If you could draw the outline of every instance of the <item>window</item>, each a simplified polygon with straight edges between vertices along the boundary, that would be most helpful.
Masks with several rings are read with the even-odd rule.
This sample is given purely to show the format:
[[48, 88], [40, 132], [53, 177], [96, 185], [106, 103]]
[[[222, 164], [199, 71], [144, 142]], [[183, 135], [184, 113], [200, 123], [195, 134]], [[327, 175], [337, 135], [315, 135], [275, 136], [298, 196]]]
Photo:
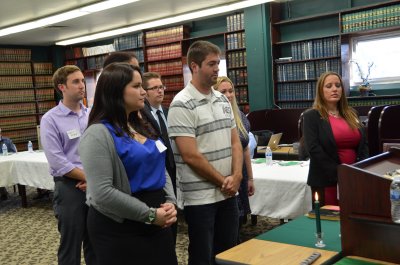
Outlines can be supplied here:
[[[353, 86], [362, 84], [363, 82], [362, 78], [367, 78], [369, 65], [374, 64], [369, 68], [370, 73], [368, 77], [368, 82], [374, 84], [396, 83], [400, 83], [400, 32], [392, 33], [388, 34], [372, 35], [369, 36], [353, 37], [351, 45], [352, 49], [351, 53], [350, 68], [350, 85]], [[362, 73], [360, 74], [357, 64], [359, 65]]]

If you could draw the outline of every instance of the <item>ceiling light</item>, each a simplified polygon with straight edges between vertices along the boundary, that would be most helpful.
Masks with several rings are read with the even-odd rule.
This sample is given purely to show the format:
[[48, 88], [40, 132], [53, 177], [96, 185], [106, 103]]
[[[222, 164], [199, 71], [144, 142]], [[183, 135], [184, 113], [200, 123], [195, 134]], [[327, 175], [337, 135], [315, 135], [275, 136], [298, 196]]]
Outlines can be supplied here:
[[56, 42], [56, 45], [60, 45], [64, 46], [79, 43], [102, 39], [115, 36], [133, 32], [156, 27], [188, 21], [199, 18], [202, 18], [219, 14], [226, 13], [233, 11], [238, 10], [252, 6], [263, 4], [275, 0], [247, 0], [239, 2], [220, 6], [175, 16], [148, 22], [126, 27], [84, 36], [70, 39], [62, 41]]
[[134, 2], [141, 1], [139, 0], [109, 0], [106, 1], [90, 5], [77, 9], [69, 11], [59, 14], [47, 17], [33, 21], [5, 28], [0, 30], [0, 37], [37, 28], [39, 28], [65, 21], [93, 13], [123, 5], [125, 5]]

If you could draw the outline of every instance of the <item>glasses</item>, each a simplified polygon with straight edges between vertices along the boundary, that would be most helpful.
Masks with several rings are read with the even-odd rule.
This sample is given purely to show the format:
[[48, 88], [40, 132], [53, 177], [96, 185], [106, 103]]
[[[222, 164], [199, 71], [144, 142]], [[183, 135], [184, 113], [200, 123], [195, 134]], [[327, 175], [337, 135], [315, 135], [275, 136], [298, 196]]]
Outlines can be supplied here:
[[162, 85], [160, 86], [156, 86], [145, 89], [146, 91], [151, 90], [166, 90], [166, 86]]

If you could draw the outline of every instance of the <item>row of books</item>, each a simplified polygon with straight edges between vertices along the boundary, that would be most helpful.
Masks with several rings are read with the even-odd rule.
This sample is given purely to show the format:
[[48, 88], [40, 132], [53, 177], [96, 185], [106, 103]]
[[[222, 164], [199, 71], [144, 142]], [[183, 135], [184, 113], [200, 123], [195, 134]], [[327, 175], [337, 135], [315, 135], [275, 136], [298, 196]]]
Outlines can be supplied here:
[[178, 61], [162, 62], [153, 63], [149, 63], [148, 66], [148, 71], [151, 72], [156, 72], [163, 76], [166, 75], [177, 75], [182, 74], [183, 70], [182, 71], [183, 68], [181, 60]]
[[51, 109], [52, 108], [56, 105], [55, 101], [46, 101], [44, 102], [38, 102], [38, 112], [40, 113], [44, 113]]
[[234, 52], [227, 52], [226, 57], [227, 55], [227, 66], [228, 68], [239, 67], [246, 67], [247, 63], [247, 58], [246, 51], [236, 51]]
[[49, 88], [51, 89], [37, 89], [36, 92], [36, 99], [39, 100], [54, 100], [55, 98], [54, 92], [55, 92], [53, 88]]
[[35, 100], [35, 96], [34, 91], [33, 89], [21, 89], [17, 90], [0, 90], [0, 103], [11, 103], [16, 102], [33, 101]]
[[371, 29], [389, 27], [396, 26], [400, 25], [400, 4], [393, 5], [361, 11], [348, 14], [344, 14], [342, 17], [342, 32], [345, 33]]
[[338, 37], [332, 37], [326, 38], [297, 42], [291, 43], [291, 51], [293, 60], [304, 60], [317, 58], [328, 57], [340, 56], [341, 52], [340, 45], [340, 41]]
[[146, 50], [147, 60], [150, 61], [154, 61], [166, 59], [176, 58], [180, 58], [182, 55], [182, 51], [181, 44], [179, 43], [172, 43], [174, 44], [169, 44], [161, 46], [151, 47], [147, 48]]
[[31, 60], [31, 50], [29, 49], [23, 49], [5, 48], [0, 48], [0, 61], [24, 61], [26, 62]]
[[[106, 55], [101, 55], [93, 57], [84, 58], [84, 59], [79, 59], [80, 62], [78, 66], [79, 67], [83, 70], [91, 70], [104, 68], [103, 67], [104, 62], [108, 55], [109, 54]], [[136, 50], [134, 52], [139, 62], [143, 62], [144, 60], [144, 54], [143, 50]], [[85, 61], [86, 59], [86, 64], [85, 66]]]
[[235, 49], [245, 48], [246, 46], [246, 42], [245, 44], [246, 39], [246, 35], [245, 32], [238, 32], [240, 33], [236, 33], [228, 34], [226, 36], [226, 42], [227, 48], [228, 50]]
[[30, 63], [0, 63], [0, 75], [30, 75], [32, 74], [31, 65]]
[[248, 80], [247, 79], [247, 69], [244, 69], [240, 70], [228, 70], [228, 76], [231, 80], [236, 86], [243, 85], [247, 85]]
[[389, 105], [400, 105], [400, 98], [387, 99], [381, 98], [375, 99], [370, 99], [367, 97], [362, 98], [364, 99], [355, 99], [349, 98], [349, 104], [354, 107], [357, 106], [370, 106]]
[[141, 50], [135, 50], [134, 52], [137, 58], [140, 63], [144, 63], [144, 53], [143, 49], [139, 49]]
[[[95, 57], [82, 58], [74, 60], [67, 60], [66, 63], [68, 65], [75, 65], [79, 67], [82, 71], [87, 70], [100, 69], [103, 67], [104, 61], [108, 54], [103, 54], [105, 55], [93, 56]], [[139, 62], [143, 62], [144, 60], [144, 55], [143, 50], [136, 50], [135, 53]]]
[[169, 106], [175, 96], [178, 92], [170, 92], [172, 93], [167, 93], [164, 95], [164, 99], [163, 100], [162, 105], [166, 107], [170, 107]]
[[33, 77], [31, 76], [0, 76], [0, 89], [16, 89], [31, 88], [35, 87], [33, 85]]
[[81, 69], [82, 71], [87, 69], [85, 64], [85, 60], [83, 58], [81, 59], [72, 60], [68, 60], [64, 63], [67, 65], [75, 65]]
[[23, 142], [27, 143], [30, 139], [31, 140], [37, 139], [37, 132], [36, 128], [31, 128], [31, 129], [12, 131], [8, 131], [7, 133], [7, 137], [9, 137], [15, 143], [19, 143]]
[[327, 60], [304, 62], [299, 63], [281, 64], [277, 65], [277, 81], [280, 82], [290, 81], [305, 80], [314, 80], [318, 78], [321, 74], [327, 71], [331, 71], [335, 72], [340, 73], [341, 63], [340, 59], [331, 59]]
[[146, 46], [149, 46], [163, 44], [179, 41], [183, 39], [184, 39], [184, 29], [183, 25], [179, 25], [181, 26], [170, 27], [170, 28], [154, 30], [146, 32], [145, 35], [145, 42]]
[[82, 47], [71, 47], [70, 49], [66, 49], [65, 54], [67, 60], [71, 60], [75, 58], [83, 57], [83, 54]]
[[110, 52], [132, 49], [139, 48], [143, 46], [143, 33], [139, 33], [131, 35], [119, 37], [114, 40], [113, 44], [102, 45], [93, 47], [74, 47], [66, 50], [66, 60], [72, 60], [78, 58], [98, 55], [107, 54], [112, 53]]
[[279, 101], [294, 100], [313, 100], [315, 96], [315, 94], [316, 82], [303, 82], [301, 83], [292, 83], [278, 84], [277, 89], [277, 98]]
[[5, 130], [16, 129], [31, 128], [35, 126], [36, 126], [36, 117], [37, 116], [33, 115], [31, 116], [11, 117], [4, 117], [0, 118], [0, 127], [3, 131]]
[[244, 13], [238, 13], [231, 15], [227, 16], [226, 21], [227, 19], [227, 31], [235, 31], [244, 29]]
[[36, 112], [36, 104], [34, 103], [21, 103], [19, 104], [1, 104], [0, 106], [0, 110], [1, 116], [13, 116], [29, 114], [35, 114]]
[[35, 83], [36, 88], [40, 88], [53, 87], [54, 85], [52, 80], [52, 76], [48, 75], [50, 76], [36, 76], [34, 77]]
[[100, 55], [102, 56], [91, 57], [87, 58], [87, 66], [82, 69], [82, 70], [95, 69], [101, 69], [103, 66], [105, 60], [108, 55]]
[[35, 74], [47, 74], [52, 75], [53, 73], [53, 67], [52, 63], [33, 63], [34, 71]]
[[121, 50], [125, 50], [143, 47], [143, 33], [141, 32], [136, 34], [125, 36], [119, 37], [115, 39], [114, 40], [114, 44], [115, 50], [119, 51]]
[[166, 92], [175, 91], [180, 91], [184, 86], [184, 80], [183, 76], [165, 76], [167, 77], [162, 77], [162, 80], [163, 84], [167, 87]]
[[298, 101], [294, 101], [292, 102], [279, 102], [278, 105], [280, 108], [285, 109], [301, 109], [310, 108], [312, 106], [312, 102], [304, 102]]
[[237, 103], [240, 104], [248, 103], [248, 91], [246, 87], [239, 87], [235, 88], [235, 94]]
[[54, 90], [52, 89], [37, 89], [36, 92], [36, 99], [35, 96], [35, 91], [32, 89], [20, 89], [16, 90], [0, 90], [0, 103], [26, 102], [38, 100], [54, 100]]
[[[353, 99], [349, 98], [349, 105], [354, 107], [359, 106], [368, 106], [389, 105], [399, 105], [400, 103], [400, 99], [374, 99], [370, 100], [358, 99]], [[277, 102], [280, 104], [278, 104], [280, 108], [288, 109], [295, 108], [310, 108], [314, 102], [310, 101], [294, 101], [292, 102]]]

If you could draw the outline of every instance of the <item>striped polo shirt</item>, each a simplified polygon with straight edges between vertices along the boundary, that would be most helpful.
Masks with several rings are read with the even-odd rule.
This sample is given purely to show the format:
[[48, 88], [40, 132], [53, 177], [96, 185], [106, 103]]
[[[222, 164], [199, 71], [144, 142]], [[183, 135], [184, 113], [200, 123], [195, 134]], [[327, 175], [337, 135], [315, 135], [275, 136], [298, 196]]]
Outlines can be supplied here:
[[176, 163], [177, 173], [177, 183], [181, 192], [178, 195], [178, 201], [183, 200], [184, 206], [193, 205], [199, 205], [213, 203], [223, 200], [226, 198], [221, 192], [219, 187], [218, 187], [193, 171], [188, 165], [184, 163], [175, 143], [174, 138], [179, 136], [196, 137], [197, 147], [201, 154], [202, 153], [213, 167], [224, 176], [231, 176], [232, 166], [231, 130], [236, 127], [231, 106], [227, 98], [219, 92], [213, 89], [211, 90], [211, 94], [207, 96], [201, 93], [189, 82], [185, 88], [175, 96], [170, 106], [168, 115], [169, 135], [172, 140], [172, 146]]

